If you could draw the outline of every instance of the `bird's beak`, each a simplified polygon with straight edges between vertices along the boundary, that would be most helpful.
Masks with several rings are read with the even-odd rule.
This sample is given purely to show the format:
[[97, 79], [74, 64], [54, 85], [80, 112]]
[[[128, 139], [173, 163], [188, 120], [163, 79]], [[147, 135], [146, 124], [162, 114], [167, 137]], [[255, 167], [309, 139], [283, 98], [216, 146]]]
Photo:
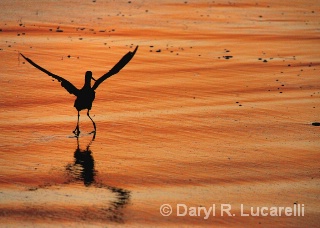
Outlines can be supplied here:
[[91, 76], [92, 80], [96, 81], [96, 79], [95, 79], [92, 77]]

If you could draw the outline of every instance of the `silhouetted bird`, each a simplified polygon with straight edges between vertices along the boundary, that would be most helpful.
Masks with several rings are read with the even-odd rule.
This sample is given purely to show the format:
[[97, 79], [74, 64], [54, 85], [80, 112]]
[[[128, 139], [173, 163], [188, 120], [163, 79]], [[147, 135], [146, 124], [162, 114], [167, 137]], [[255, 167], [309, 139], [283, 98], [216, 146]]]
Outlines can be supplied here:
[[[94, 129], [92, 133], [96, 133], [96, 127], [95, 123], [91, 117], [90, 118], [89, 112], [92, 108], [92, 104], [95, 98], [95, 91], [100, 84], [105, 80], [111, 76], [118, 73], [134, 56], [138, 48], [138, 45], [133, 52], [129, 52], [125, 55], [123, 57], [110, 71], [102, 76], [96, 81], [92, 76], [92, 71], [87, 71], [85, 75], [85, 84], [81, 89], [77, 89], [74, 85], [67, 80], [59, 76], [52, 73], [41, 67], [28, 58], [21, 54], [25, 60], [38, 69], [61, 82], [61, 86], [65, 88], [70, 94], [74, 94], [77, 97], [75, 101], [74, 106], [78, 112], [78, 118], [77, 125], [73, 133], [78, 137], [80, 133], [79, 127], [79, 123], [80, 111], [87, 108], [87, 115], [93, 123]], [[91, 78], [96, 82], [94, 84], [91, 88]]]

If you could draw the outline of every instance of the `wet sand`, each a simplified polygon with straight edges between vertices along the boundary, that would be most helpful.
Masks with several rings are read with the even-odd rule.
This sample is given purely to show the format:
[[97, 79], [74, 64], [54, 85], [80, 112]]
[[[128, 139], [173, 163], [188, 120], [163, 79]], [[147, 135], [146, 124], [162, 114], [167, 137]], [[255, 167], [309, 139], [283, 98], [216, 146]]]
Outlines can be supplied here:
[[[311, 124], [320, 121], [319, 100], [320, 85], [319, 81], [320, 47], [319, 19], [320, 5], [318, 1], [312, 1], [307, 4], [300, 1], [266, 1], [255, 3], [246, 0], [234, 2], [222, 1], [120, 1], [83, 1], [80, 5], [76, 2], [34, 1], [23, 2], [1, 0], [0, 48], [1, 84], [0, 97], [0, 226], [8, 227], [33, 226], [83, 226], [87, 227], [120, 226], [138, 227], [173, 226], [209, 226], [230, 227], [257, 226], [316, 227], [319, 223], [319, 164], [320, 158], [319, 127]], [[125, 54], [137, 45], [139, 49], [134, 57], [122, 71], [99, 86], [91, 114], [97, 126], [96, 138], [92, 142], [92, 124], [85, 111], [81, 111], [80, 124], [81, 135], [78, 140], [71, 134], [76, 124], [77, 114], [73, 106], [74, 96], [69, 94], [55, 81], [26, 62], [18, 53], [22, 53], [46, 69], [65, 78], [79, 88], [84, 84], [84, 72], [91, 70], [95, 79], [103, 75]], [[248, 214], [251, 207], [293, 207], [304, 205], [304, 216], [241, 216], [241, 203]], [[206, 209], [215, 205], [216, 213], [204, 220], [204, 210], [197, 216], [177, 216], [177, 204]], [[160, 209], [161, 204], [170, 204], [174, 210], [170, 216], [161, 216]], [[221, 204], [231, 205], [234, 216], [221, 215]]]

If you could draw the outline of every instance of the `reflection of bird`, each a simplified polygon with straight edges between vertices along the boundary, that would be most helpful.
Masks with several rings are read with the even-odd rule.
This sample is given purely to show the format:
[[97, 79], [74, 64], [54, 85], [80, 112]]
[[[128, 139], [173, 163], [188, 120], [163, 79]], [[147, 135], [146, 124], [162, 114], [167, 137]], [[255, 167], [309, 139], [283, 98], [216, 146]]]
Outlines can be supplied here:
[[[92, 104], [95, 98], [95, 89], [105, 80], [111, 76], [118, 73], [134, 56], [138, 48], [138, 45], [133, 52], [129, 52], [125, 55], [123, 57], [110, 71], [102, 76], [96, 81], [92, 76], [92, 71], [87, 71], [85, 75], [85, 84], [81, 89], [77, 89], [74, 85], [65, 79], [59, 76], [52, 73], [41, 67], [28, 58], [21, 54], [25, 60], [38, 69], [61, 82], [61, 86], [65, 88], [70, 94], [74, 94], [77, 97], [75, 101], [74, 106], [78, 112], [78, 118], [77, 125], [74, 131], [73, 131], [76, 136], [79, 136], [80, 132], [79, 127], [79, 123], [80, 111], [87, 108], [87, 115], [93, 123], [94, 129], [93, 133], [97, 132], [96, 131], [96, 126], [89, 114], [89, 112], [92, 108]], [[91, 78], [96, 82], [94, 84], [91, 88]]]
[[71, 174], [75, 180], [81, 180], [83, 181], [85, 186], [90, 186], [93, 182], [94, 184], [94, 177], [96, 173], [95, 169], [94, 168], [94, 159], [92, 155], [92, 152], [89, 147], [94, 139], [94, 136], [84, 151], [82, 148], [81, 150], [78, 139], [77, 137], [77, 147], [74, 153], [74, 156], [75, 160], [73, 165], [69, 164], [66, 168], [69, 174]]
[[[91, 187], [98, 188], [100, 193], [103, 189], [109, 191], [114, 194], [114, 198], [101, 208], [103, 212], [103, 217], [108, 219], [113, 222], [124, 223], [124, 214], [122, 209], [127, 205], [130, 200], [131, 192], [128, 190], [102, 183], [101, 179], [105, 179], [100, 177], [98, 182], [96, 179], [96, 175], [100, 173], [95, 169], [95, 162], [92, 151], [90, 147], [94, 140], [94, 135], [91, 140], [87, 145], [85, 149], [81, 149], [79, 136], [77, 139], [77, 147], [74, 153], [74, 162], [66, 165], [66, 172], [68, 179], [63, 183], [68, 184], [80, 181], [83, 182], [86, 187]], [[99, 210], [99, 206], [93, 210]], [[97, 218], [96, 214], [94, 218]]]

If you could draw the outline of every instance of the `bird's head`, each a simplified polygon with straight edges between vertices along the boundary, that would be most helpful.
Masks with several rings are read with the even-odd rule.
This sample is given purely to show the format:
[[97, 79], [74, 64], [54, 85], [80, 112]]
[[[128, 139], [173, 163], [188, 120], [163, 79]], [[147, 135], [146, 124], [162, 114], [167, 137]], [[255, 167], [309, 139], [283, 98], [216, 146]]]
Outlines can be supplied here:
[[95, 81], [96, 81], [92, 76], [92, 72], [91, 71], [87, 71], [85, 75], [86, 81], [91, 81], [91, 79]]

